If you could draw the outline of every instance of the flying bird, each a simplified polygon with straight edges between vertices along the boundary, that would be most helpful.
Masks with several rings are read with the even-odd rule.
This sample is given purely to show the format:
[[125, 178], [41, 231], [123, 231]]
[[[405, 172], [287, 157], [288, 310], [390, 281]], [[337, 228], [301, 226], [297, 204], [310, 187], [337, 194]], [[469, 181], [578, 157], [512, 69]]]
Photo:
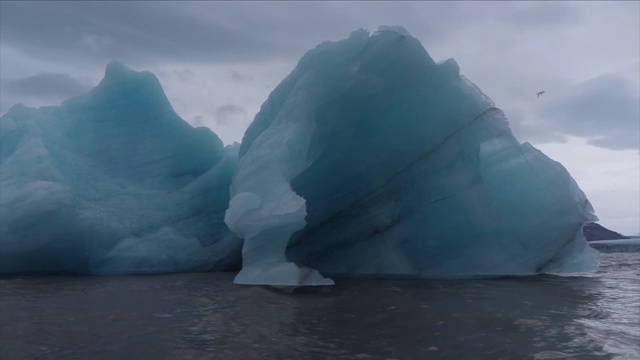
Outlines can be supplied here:
[[545, 91], [539, 91], [541, 92], [537, 92], [537, 97], [539, 97], [545, 93]]

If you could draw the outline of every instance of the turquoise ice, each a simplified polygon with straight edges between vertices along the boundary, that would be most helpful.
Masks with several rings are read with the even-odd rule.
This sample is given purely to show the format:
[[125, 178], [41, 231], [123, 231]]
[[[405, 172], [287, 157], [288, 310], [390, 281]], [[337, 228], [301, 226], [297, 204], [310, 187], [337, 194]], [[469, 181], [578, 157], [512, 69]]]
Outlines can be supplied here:
[[0, 187], [0, 273], [59, 272], [102, 274], [147, 273], [228, 269], [240, 261], [241, 240], [228, 231], [222, 219], [228, 205], [231, 177], [236, 168], [238, 145], [225, 147], [209, 128], [193, 128], [174, 112], [156, 77], [148, 72], [136, 72], [115, 61], [107, 66], [105, 77], [98, 86], [86, 94], [66, 101], [61, 106], [31, 109], [18, 104], [0, 119]]
[[231, 188], [231, 201], [224, 220], [231, 230], [243, 238], [243, 268], [234, 281], [241, 284], [264, 284], [285, 287], [332, 284], [327, 275], [416, 278], [457, 278], [531, 275], [548, 272], [594, 271], [597, 266], [597, 253], [586, 244], [581, 226], [596, 219], [590, 203], [564, 167], [529, 144], [516, 141], [505, 117], [489, 98], [463, 76], [453, 58], [436, 64], [418, 41], [400, 27], [384, 27], [372, 34], [364, 30], [354, 31], [346, 40], [323, 43], [303, 56], [296, 67], [269, 96], [245, 134], [240, 149], [238, 166]]
[[346, 40], [324, 43], [307, 53], [288, 77], [269, 96], [239, 145], [225, 146], [210, 129], [191, 127], [174, 112], [155, 76], [147, 72], [134, 72], [118, 62], [111, 62], [101, 83], [87, 94], [65, 101], [61, 106], [32, 109], [17, 105], [0, 119], [0, 273], [57, 272], [112, 274], [221, 270], [232, 269], [242, 261], [242, 268], [235, 281], [242, 284], [266, 284], [288, 289], [303, 285], [332, 285], [331, 276], [360, 276], [406, 278], [464, 278], [596, 270], [598, 253], [585, 242], [581, 226], [596, 219], [589, 201], [564, 168], [527, 143], [521, 144], [513, 137], [503, 113], [475, 86], [462, 76], [454, 60], [435, 63], [417, 40], [400, 27], [381, 27], [377, 32], [355, 31]]

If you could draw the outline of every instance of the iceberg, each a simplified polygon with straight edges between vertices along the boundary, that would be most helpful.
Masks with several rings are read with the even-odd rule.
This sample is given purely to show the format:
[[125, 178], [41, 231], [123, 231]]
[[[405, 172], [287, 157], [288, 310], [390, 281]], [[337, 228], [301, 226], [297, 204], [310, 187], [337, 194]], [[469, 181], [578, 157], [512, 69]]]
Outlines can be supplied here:
[[242, 139], [237, 169], [231, 185], [231, 200], [224, 219], [230, 230], [244, 239], [241, 270], [235, 279], [235, 283], [270, 285], [289, 289], [298, 286], [332, 284], [331, 276], [353, 276], [407, 278], [460, 278], [522, 276], [544, 273], [596, 271], [599, 255], [587, 245], [581, 230], [585, 223], [596, 221], [592, 206], [565, 168], [529, 144], [518, 142], [511, 132], [505, 115], [473, 84], [463, 76], [453, 58], [436, 64], [417, 40], [401, 27], [382, 27], [377, 31], [356, 30], [345, 40], [323, 43], [305, 54], [294, 69], [270, 94]]
[[0, 119], [0, 274], [66, 272], [92, 274], [118, 274], [221, 270], [239, 267], [242, 240], [229, 231], [224, 222], [224, 215], [228, 206], [231, 178], [237, 165], [238, 144], [226, 147], [209, 128], [193, 128], [174, 112], [156, 77], [148, 72], [136, 72], [113, 60], [107, 67], [104, 79], [90, 92], [64, 102], [60, 106], [33, 109], [18, 104]]

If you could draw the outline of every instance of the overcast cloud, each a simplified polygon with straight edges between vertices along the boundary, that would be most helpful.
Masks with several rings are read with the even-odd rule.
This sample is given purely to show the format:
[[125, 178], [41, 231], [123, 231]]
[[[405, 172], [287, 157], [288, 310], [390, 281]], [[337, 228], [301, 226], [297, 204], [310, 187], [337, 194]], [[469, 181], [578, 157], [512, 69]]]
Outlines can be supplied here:
[[538, 119], [550, 131], [560, 135], [570, 135], [586, 138], [590, 144], [617, 150], [638, 148], [640, 141], [640, 100], [632, 84], [622, 77], [615, 75], [604, 75], [561, 90], [540, 99], [543, 104], [538, 113]]
[[[194, 125], [211, 127], [226, 143], [240, 140], [244, 131], [270, 92], [293, 68], [303, 53], [323, 41], [345, 38], [351, 31], [362, 27], [374, 30], [380, 25], [402, 25], [421, 41], [435, 61], [456, 58], [463, 74], [475, 83], [503, 109], [510, 120], [515, 134], [522, 140], [538, 144], [564, 144], [546, 147], [551, 151], [577, 152], [577, 144], [599, 148], [610, 156], [640, 149], [640, 2], [629, 1], [613, 2], [285, 2], [11, 2], [1, 1], [0, 6], [0, 114], [19, 101], [30, 106], [55, 105], [63, 99], [85, 91], [99, 81], [109, 60], [118, 59], [136, 70], [149, 70], [157, 75], [178, 114]], [[630, 200], [624, 206], [627, 216], [640, 217], [640, 201]], [[640, 232], [639, 220], [618, 231]], [[627, 156], [631, 168], [640, 169], [638, 162]], [[543, 90], [547, 92], [538, 99], [536, 93]]]
[[[211, 79], [223, 87], [225, 82], [245, 83], [246, 87], [256, 86], [255, 75], [238, 72], [233, 65], [253, 67], [256, 72], [270, 72], [270, 63], [288, 64], [289, 71], [303, 53], [322, 41], [340, 39], [359, 27], [375, 29], [379, 24], [401, 24], [420, 39], [436, 61], [455, 57], [463, 72], [501, 106], [510, 118], [518, 135], [535, 143], [566, 141], [566, 135], [584, 137], [593, 145], [615, 149], [640, 148], [637, 124], [640, 74], [638, 3], [506, 2], [258, 2], [74, 2], [1, 2], [0, 29], [3, 50], [1, 71], [5, 86], [1, 111], [5, 113], [12, 102], [33, 100], [34, 105], [42, 103], [75, 94], [72, 88], [78, 65], [96, 81], [104, 65], [111, 59], [118, 59], [135, 68], [152, 70], [165, 81], [157, 71], [172, 67], [203, 83], [202, 74], [194, 75], [194, 68], [215, 66], [229, 69], [230, 78]], [[69, 73], [34, 68], [21, 79], [11, 75], [15, 68], [28, 72], [21, 60], [24, 56], [68, 69]], [[60, 91], [58, 95], [36, 91], [25, 94], [17, 84], [36, 81], [61, 85], [43, 88]], [[185, 117], [206, 116], [203, 104], [184, 102]], [[541, 90], [548, 90], [541, 102], [552, 99], [541, 108], [532, 95]], [[214, 116], [210, 121], [213, 128], [230, 125]], [[259, 106], [252, 103], [236, 105], [252, 111]], [[210, 99], [214, 102], [236, 103], [230, 99]], [[176, 81], [194, 82], [184, 75]], [[87, 86], [75, 80], [78, 89]], [[266, 85], [273, 89], [277, 80]]]
[[2, 79], [2, 85], [8, 91], [15, 94], [23, 96], [29, 96], [50, 97], [50, 96], [67, 98], [77, 96], [86, 92], [93, 87], [86, 81], [81, 81], [73, 78], [66, 74], [48, 73], [41, 73], [29, 77], [18, 79]]

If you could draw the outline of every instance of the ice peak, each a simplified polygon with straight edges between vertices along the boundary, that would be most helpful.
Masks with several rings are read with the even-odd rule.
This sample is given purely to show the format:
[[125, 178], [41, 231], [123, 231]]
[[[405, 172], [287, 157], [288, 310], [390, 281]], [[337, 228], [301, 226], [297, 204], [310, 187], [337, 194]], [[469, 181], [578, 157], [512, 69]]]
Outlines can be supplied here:
[[133, 74], [136, 72], [126, 66], [120, 61], [114, 59], [109, 62], [106, 67], [105, 72], [105, 78], [110, 77], [119, 77]]
[[111, 60], [107, 65], [105, 71], [105, 75], [99, 86], [105, 84], [112, 84], [119, 87], [144, 86], [157, 88], [160, 91], [162, 91], [159, 81], [150, 71], [140, 71], [142, 72], [135, 71], [128, 67], [118, 60]]
[[[6, 113], [2, 115], [1, 119], [12, 119], [11, 123], [12, 121], [22, 121], [28, 119], [31, 115], [34, 109], [26, 107], [23, 103], [19, 103], [12, 106]], [[6, 124], [0, 121], [0, 137], [1, 139], [6, 129]]]
[[117, 60], [112, 60], [107, 64], [104, 77], [96, 87], [86, 94], [65, 101], [62, 105], [67, 107], [84, 106], [109, 106], [112, 110], [116, 108], [116, 103], [120, 106], [119, 110], [126, 111], [137, 109], [151, 117], [151, 113], [164, 113], [173, 111], [159, 81], [155, 75], [148, 71], [137, 71], [133, 70]]
[[7, 115], [11, 115], [13, 117], [18, 117], [28, 112], [30, 108], [26, 107], [23, 103], [18, 103], [14, 105], [8, 110]]
[[380, 25], [377, 30], [377, 32], [386, 32], [386, 31], [390, 32], [394, 32], [400, 35], [407, 36], [411, 36], [411, 35], [404, 27], [400, 26], [390, 26]]

